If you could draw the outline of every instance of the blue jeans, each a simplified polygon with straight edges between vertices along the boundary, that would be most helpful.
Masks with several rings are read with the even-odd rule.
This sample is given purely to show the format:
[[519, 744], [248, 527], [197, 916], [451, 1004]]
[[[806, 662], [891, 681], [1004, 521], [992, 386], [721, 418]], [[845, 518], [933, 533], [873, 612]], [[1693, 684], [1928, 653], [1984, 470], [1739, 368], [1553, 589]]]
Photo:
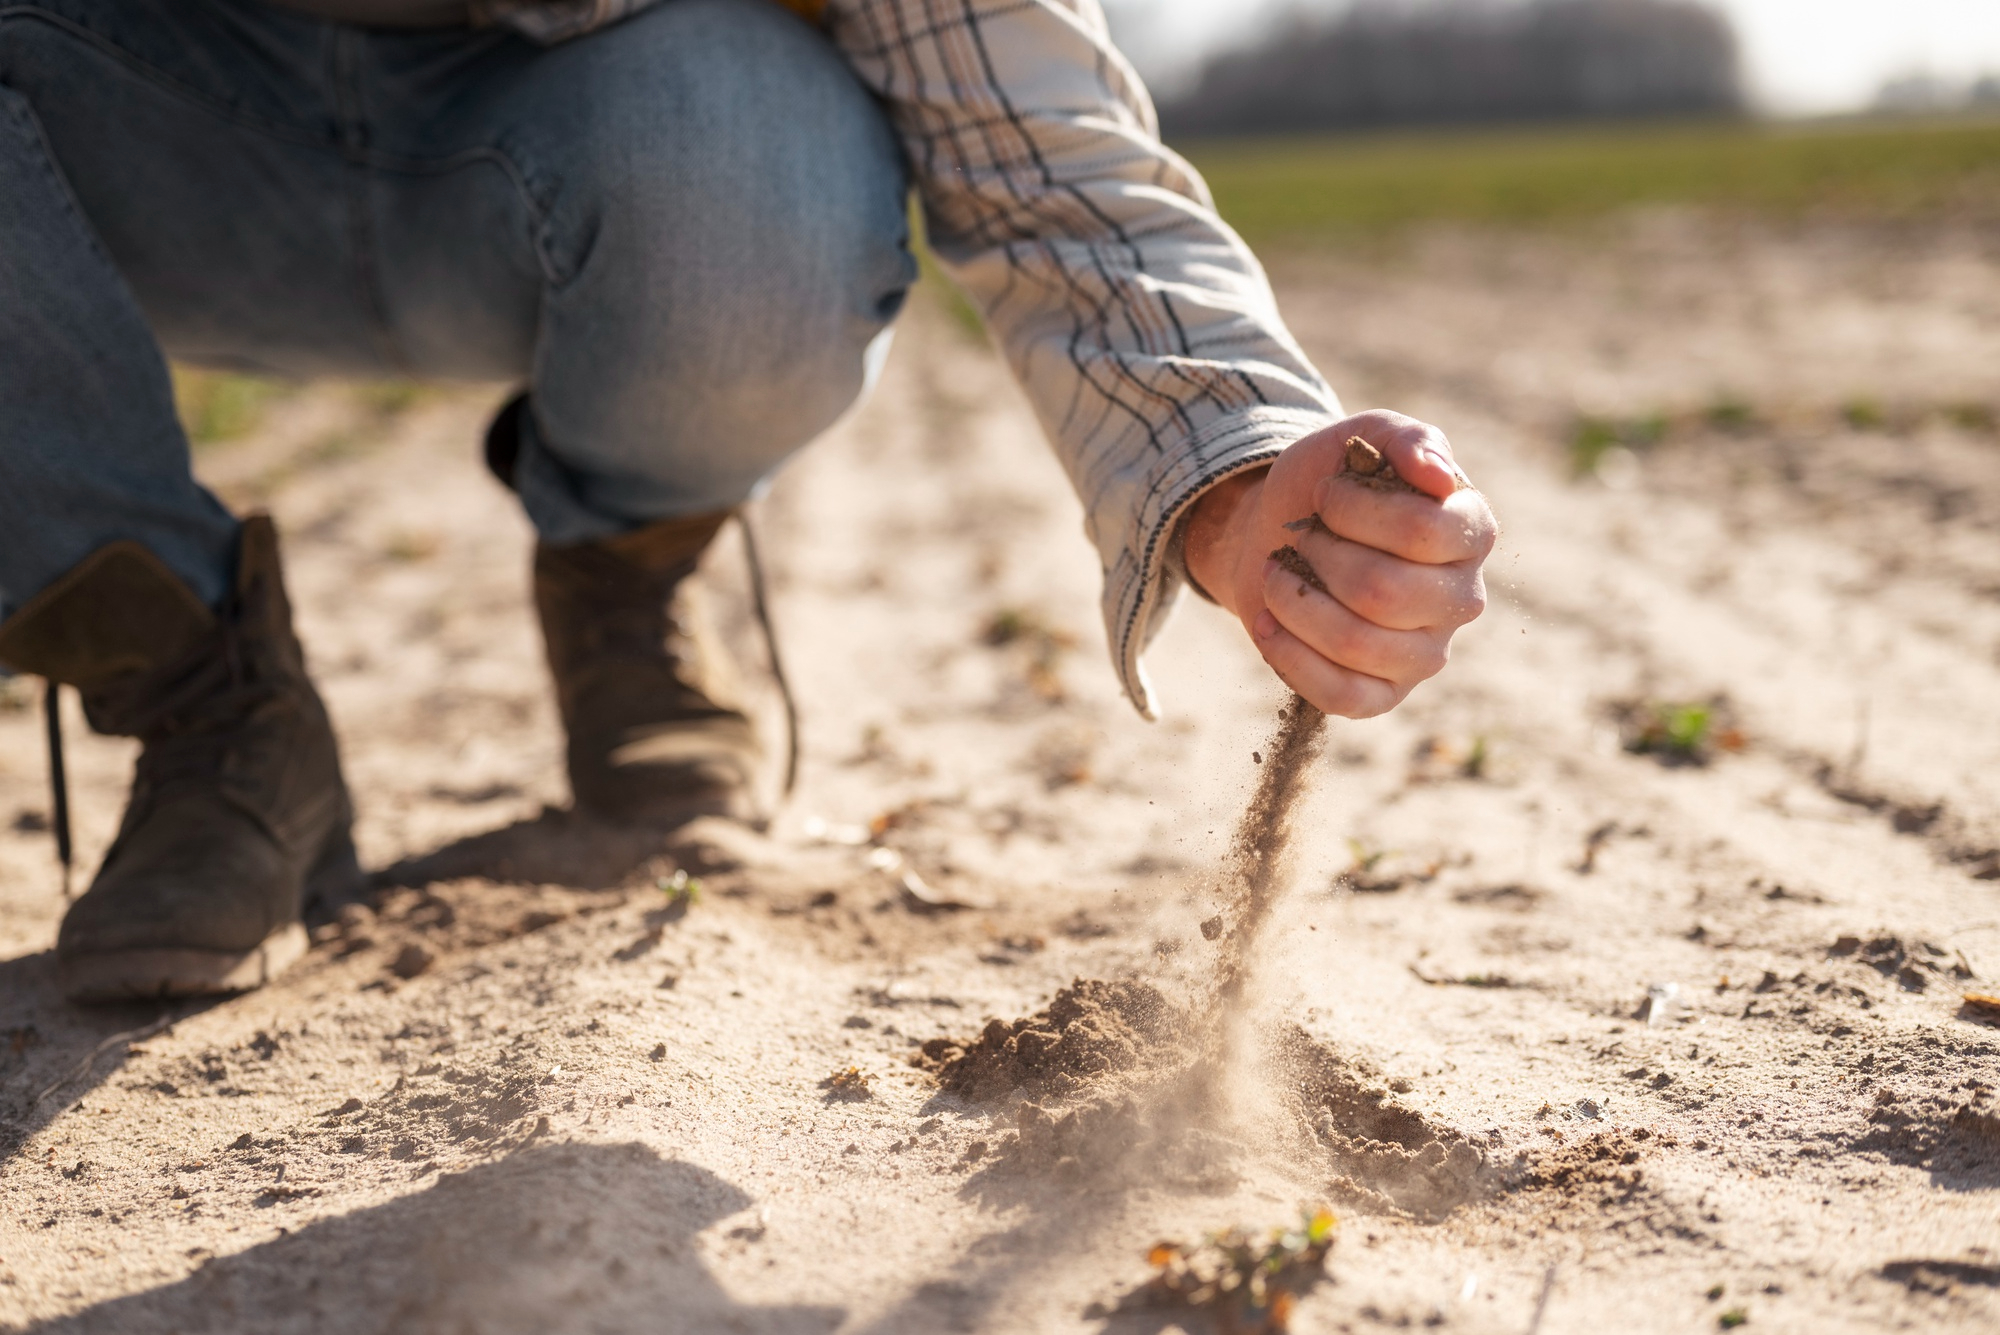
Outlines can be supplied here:
[[532, 391], [515, 479], [543, 539], [569, 544], [735, 504], [864, 392], [916, 269], [907, 248], [905, 164], [882, 112], [823, 38], [778, 6], [750, 0], [676, 0], [554, 49], [489, 31], [385, 32], [328, 24], [244, 0], [0, 0], [0, 612], [17, 607], [98, 547], [123, 537], [142, 541], [213, 605], [229, 586], [236, 522], [193, 478], [161, 350], [191, 361], [305, 376], [321, 373], [510, 380]]

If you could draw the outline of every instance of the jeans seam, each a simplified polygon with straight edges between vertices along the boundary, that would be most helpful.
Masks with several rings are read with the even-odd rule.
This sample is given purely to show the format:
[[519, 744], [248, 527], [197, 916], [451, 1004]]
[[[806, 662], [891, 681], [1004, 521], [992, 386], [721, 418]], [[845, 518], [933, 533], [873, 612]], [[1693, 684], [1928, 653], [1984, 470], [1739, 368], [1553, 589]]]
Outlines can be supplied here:
[[482, 163], [496, 167], [514, 188], [528, 216], [528, 243], [545, 283], [553, 290], [558, 290], [572, 278], [563, 276], [549, 253], [548, 234], [551, 223], [549, 212], [540, 202], [525, 172], [504, 149], [490, 144], [457, 152], [447, 158], [427, 160], [397, 158], [389, 155], [370, 155], [370, 162], [374, 168], [387, 174], [441, 176]]
[[10, 117], [18, 121], [40, 147], [40, 166], [55, 186], [73, 222], [80, 230], [90, 251], [123, 286], [126, 279], [104, 247], [70, 182], [61, 170], [45, 129], [25, 97], [1, 84], [0, 89], [13, 93], [18, 103], [11, 99], [0, 102]]

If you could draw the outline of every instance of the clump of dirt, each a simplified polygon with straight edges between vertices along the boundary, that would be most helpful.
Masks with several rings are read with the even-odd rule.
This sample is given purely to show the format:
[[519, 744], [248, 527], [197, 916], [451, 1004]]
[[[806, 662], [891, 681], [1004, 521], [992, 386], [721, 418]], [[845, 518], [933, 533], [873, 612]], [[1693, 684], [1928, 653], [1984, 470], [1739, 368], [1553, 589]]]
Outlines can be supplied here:
[[428, 1158], [442, 1144], [468, 1142], [487, 1144], [533, 1134], [537, 1125], [546, 1123], [541, 1087], [549, 1081], [521, 1062], [513, 1069], [465, 1069], [435, 1064], [399, 1078], [388, 1091], [368, 1103], [355, 1098], [321, 1115], [321, 1131], [336, 1138], [347, 1152], [383, 1154], [395, 1160]]
[[1889, 1161], [1923, 1167], [1937, 1173], [1990, 1186], [2000, 1182], [2000, 1106], [1991, 1087], [1975, 1079], [1954, 1090], [1900, 1090], [1887, 1085], [1879, 1087], [1865, 1119], [1866, 1131], [1852, 1143], [1855, 1150], [1880, 1155]]
[[1351, 481], [1374, 490], [1386, 492], [1404, 492], [1421, 495], [1426, 494], [1402, 478], [1395, 468], [1377, 448], [1357, 435], [1345, 442], [1343, 475], [1349, 476]]
[[1845, 935], [1838, 938], [1826, 951], [1830, 959], [1846, 958], [1871, 967], [1885, 978], [1892, 978], [1906, 991], [1920, 992], [1926, 990], [1932, 978], [1948, 976], [1962, 980], [1972, 977], [1972, 972], [1961, 959], [1956, 960], [1941, 947], [1931, 942], [1906, 942], [1898, 936], [1882, 935], [1863, 941], [1859, 936]]
[[977, 1101], [986, 1101], [1014, 1091], [1068, 1095], [1107, 1074], [1134, 1069], [1178, 1048], [1190, 1029], [1189, 1016], [1153, 987], [1143, 983], [1079, 979], [1059, 991], [1046, 1009], [1011, 1023], [991, 1019], [976, 1040], [937, 1038], [923, 1044], [915, 1064], [934, 1073], [943, 1090]]
[[828, 1091], [828, 1100], [863, 1101], [875, 1098], [872, 1083], [872, 1077], [857, 1066], [849, 1066], [835, 1072], [819, 1083], [819, 1087]]
[[1629, 1197], [1642, 1189], [1646, 1174], [1641, 1162], [1653, 1145], [1674, 1145], [1672, 1138], [1655, 1136], [1649, 1129], [1641, 1128], [1632, 1130], [1612, 1129], [1593, 1133], [1577, 1141], [1539, 1151], [1525, 1158], [1509, 1186], [1515, 1190], [1551, 1190], [1565, 1194], [1620, 1198]]

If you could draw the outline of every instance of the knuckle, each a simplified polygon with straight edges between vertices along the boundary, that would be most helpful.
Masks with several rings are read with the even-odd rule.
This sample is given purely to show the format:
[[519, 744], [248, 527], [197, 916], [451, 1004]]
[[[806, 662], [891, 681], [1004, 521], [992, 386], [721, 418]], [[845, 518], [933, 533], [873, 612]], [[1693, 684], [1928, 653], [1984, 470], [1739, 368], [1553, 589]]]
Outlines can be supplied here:
[[1454, 555], [1451, 541], [1433, 515], [1416, 510], [1403, 514], [1398, 523], [1398, 542], [1401, 549], [1409, 554], [1411, 559], [1434, 564], [1449, 560]]
[[1351, 702], [1350, 707], [1344, 711], [1344, 716], [1355, 719], [1364, 719], [1377, 717], [1390, 711], [1398, 701], [1393, 689], [1355, 689], [1350, 692]]
[[1488, 605], [1488, 598], [1483, 579], [1475, 580], [1472, 587], [1461, 594], [1457, 602], [1455, 624], [1461, 625], [1467, 624], [1483, 615]]
[[1395, 580], [1375, 562], [1368, 562], [1351, 571], [1340, 590], [1342, 602], [1357, 615], [1378, 624], [1383, 623], [1401, 601]]

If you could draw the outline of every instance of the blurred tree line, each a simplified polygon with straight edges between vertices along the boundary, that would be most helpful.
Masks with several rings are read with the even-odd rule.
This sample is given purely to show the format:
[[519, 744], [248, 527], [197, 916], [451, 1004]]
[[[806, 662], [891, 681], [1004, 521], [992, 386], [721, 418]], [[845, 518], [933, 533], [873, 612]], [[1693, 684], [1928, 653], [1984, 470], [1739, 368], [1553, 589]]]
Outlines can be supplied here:
[[1406, 0], [1361, 0], [1332, 21], [1292, 16], [1256, 45], [1212, 59], [1191, 89], [1160, 107], [1168, 135], [1236, 134], [1493, 121], [1517, 122], [1596, 117], [1735, 115], [1745, 107], [1735, 32], [1724, 17], [1696, 0], [1451, 0], [1419, 4]]

